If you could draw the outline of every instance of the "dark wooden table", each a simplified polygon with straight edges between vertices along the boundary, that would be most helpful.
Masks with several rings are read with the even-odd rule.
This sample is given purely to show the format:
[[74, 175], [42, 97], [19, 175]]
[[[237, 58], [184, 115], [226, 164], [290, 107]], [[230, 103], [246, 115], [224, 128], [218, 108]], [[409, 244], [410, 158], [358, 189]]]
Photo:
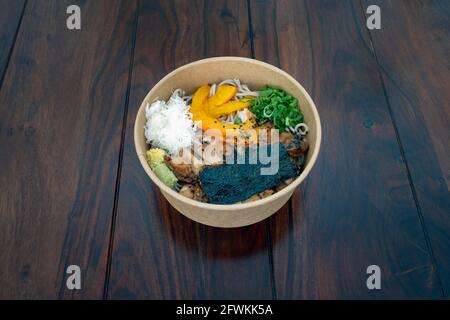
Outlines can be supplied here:
[[[399, 0], [219, 1], [0, 0], [0, 298], [53, 299], [160, 299], [250, 299], [450, 298], [450, 147], [450, 0]], [[279, 66], [299, 80], [315, 99], [322, 120], [324, 140], [317, 165], [289, 203], [270, 219], [249, 227], [237, 229], [215, 229], [189, 221], [169, 206], [141, 168], [134, 150], [132, 129], [139, 105], [150, 88], [169, 71], [194, 60], [224, 55], [251, 57]], [[82, 30], [73, 32], [66, 28], [66, 8], [73, 3], [81, 6]], [[82, 291], [66, 289], [66, 266], [79, 264], [82, 274]], [[373, 3], [381, 7], [382, 29], [370, 31], [366, 28], [366, 8]], [[382, 290], [367, 290], [367, 266], [380, 266]]]

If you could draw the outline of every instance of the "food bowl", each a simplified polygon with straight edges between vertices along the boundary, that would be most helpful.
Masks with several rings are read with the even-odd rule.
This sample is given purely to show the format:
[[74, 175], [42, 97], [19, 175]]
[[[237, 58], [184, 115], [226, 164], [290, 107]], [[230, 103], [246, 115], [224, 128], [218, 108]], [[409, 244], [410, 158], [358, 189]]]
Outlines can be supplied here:
[[[280, 69], [269, 64], [248, 58], [234, 57], [218, 57], [197, 61], [181, 67], [168, 74], [152, 88], [140, 106], [135, 123], [134, 132], [135, 147], [140, 163], [152, 181], [157, 185], [168, 202], [178, 211], [190, 219], [209, 226], [229, 228], [247, 226], [263, 220], [274, 214], [287, 202], [301, 182], [307, 177], [314, 165], [318, 156], [321, 142], [321, 128], [320, 119], [313, 101], [304, 88], [291, 76]], [[228, 205], [219, 205], [200, 202], [184, 197], [164, 184], [153, 172], [147, 162], [146, 155], [148, 148], [144, 133], [144, 127], [146, 123], [145, 108], [147, 104], [159, 99], [168, 99], [174, 89], [181, 88], [188, 93], [194, 92], [201, 85], [209, 83], [216, 83], [229, 78], [237, 78], [255, 90], [267, 85], [283, 89], [298, 99], [300, 107], [309, 130], [307, 138], [310, 145], [303, 172], [291, 184], [270, 196], [253, 202]]]

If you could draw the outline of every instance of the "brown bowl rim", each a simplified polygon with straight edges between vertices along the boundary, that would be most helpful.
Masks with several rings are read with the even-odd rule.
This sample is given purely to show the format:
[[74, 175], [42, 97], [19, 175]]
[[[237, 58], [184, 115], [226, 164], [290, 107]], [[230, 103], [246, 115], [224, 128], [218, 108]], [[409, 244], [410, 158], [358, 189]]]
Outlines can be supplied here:
[[[320, 119], [317, 109], [314, 102], [308, 93], [300, 83], [292, 76], [283, 70], [265, 62], [250, 58], [229, 56], [222, 56], [203, 59], [192, 62], [182, 66], [172, 71], [160, 80], [149, 92], [143, 100], [136, 116], [134, 127], [134, 140], [136, 152], [140, 162], [145, 171], [150, 178], [163, 192], [168, 194], [184, 203], [204, 209], [232, 211], [255, 207], [270, 203], [275, 199], [293, 192], [308, 175], [311, 171], [318, 157], [321, 145], [322, 137], [322, 131]], [[159, 180], [148, 165], [145, 153], [141, 152], [138, 141], [138, 137], [143, 134], [143, 128], [138, 127], [138, 120], [141, 114], [145, 110], [145, 106], [150, 96], [157, 90], [160, 85], [175, 74], [185, 69], [190, 68], [205, 63], [215, 62], [216, 61], [239, 61], [263, 66], [281, 74], [298, 86], [312, 108], [317, 130], [317, 145], [307, 165], [301, 174], [293, 182], [283, 189], [277, 192], [272, 195], [262, 199], [247, 203], [241, 203], [225, 205], [205, 203], [187, 198], [181, 195], [177, 192], [167, 186]]]

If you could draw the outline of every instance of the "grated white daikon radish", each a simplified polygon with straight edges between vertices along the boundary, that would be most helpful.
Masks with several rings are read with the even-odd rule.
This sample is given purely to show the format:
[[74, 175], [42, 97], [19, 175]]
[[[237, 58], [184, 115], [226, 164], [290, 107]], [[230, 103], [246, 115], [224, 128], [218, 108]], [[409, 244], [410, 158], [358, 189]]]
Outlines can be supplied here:
[[195, 128], [192, 120], [192, 116], [189, 112], [189, 107], [185, 101], [180, 96], [176, 91], [167, 102], [159, 100], [151, 104], [146, 106], [146, 114], [147, 122], [145, 128], [145, 135], [147, 143], [151, 143], [153, 147], [158, 147], [166, 150], [170, 155], [174, 156], [178, 155], [181, 149], [190, 147], [195, 137]]

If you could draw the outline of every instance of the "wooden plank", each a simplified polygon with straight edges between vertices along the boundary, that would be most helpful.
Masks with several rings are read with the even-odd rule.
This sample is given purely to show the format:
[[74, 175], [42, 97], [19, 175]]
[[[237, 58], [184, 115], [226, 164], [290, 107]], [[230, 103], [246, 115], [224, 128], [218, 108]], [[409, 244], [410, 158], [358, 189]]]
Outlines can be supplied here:
[[380, 6], [382, 14], [382, 29], [371, 32], [373, 43], [381, 69], [386, 91], [406, 160], [415, 189], [417, 205], [423, 220], [437, 264], [438, 272], [444, 287], [446, 298], [450, 297], [450, 196], [449, 192], [450, 178], [450, 150], [449, 146], [450, 136], [450, 92], [448, 88], [450, 81], [450, 61], [449, 57], [450, 47], [450, 1], [363, 1], [364, 5], [375, 4]]
[[121, 176], [108, 297], [112, 299], [152, 299], [251, 298], [260, 299], [272, 297], [270, 270], [266, 240], [266, 223], [245, 228], [225, 230], [207, 227], [188, 220], [171, 208], [145, 173], [137, 159], [133, 141], [133, 128], [136, 115], [142, 100], [153, 85], [167, 73], [177, 67], [192, 61], [210, 56], [227, 55], [250, 56], [246, 1], [179, 1], [174, 2], [162, 1], [141, 1], [129, 115], [127, 121], [123, 163]]
[[[29, 1], [0, 96], [0, 165], [2, 169], [0, 180], [0, 298], [52, 299], [59, 298], [102, 298], [103, 293], [113, 205], [131, 53], [133, 24], [135, 17], [135, 2], [102, 0], [92, 1]], [[82, 31], [69, 31], [66, 27], [66, 8], [72, 4], [80, 4], [82, 15]], [[72, 264], [79, 265], [82, 273], [82, 291], [70, 291], [66, 289], [66, 267]]]
[[[390, 115], [370, 43], [359, 1], [251, 1], [256, 57], [279, 65], [297, 78], [311, 94], [318, 107], [323, 126], [323, 142], [320, 156], [315, 168], [307, 180], [296, 193], [292, 201], [292, 209], [289, 216], [276, 215], [271, 221], [273, 237], [278, 240], [274, 246], [274, 261], [275, 281], [279, 298], [315, 298], [319, 299], [364, 298], [440, 298], [441, 291], [422, 229]], [[371, 265], [378, 265], [381, 269], [381, 290], [368, 290], [366, 268]]]
[[15, 37], [21, 21], [22, 14], [25, 4], [25, 0], [18, 0], [12, 2], [8, 0], [0, 0], [0, 8], [3, 8], [0, 12], [0, 89], [3, 81], [3, 78], [14, 43]]

